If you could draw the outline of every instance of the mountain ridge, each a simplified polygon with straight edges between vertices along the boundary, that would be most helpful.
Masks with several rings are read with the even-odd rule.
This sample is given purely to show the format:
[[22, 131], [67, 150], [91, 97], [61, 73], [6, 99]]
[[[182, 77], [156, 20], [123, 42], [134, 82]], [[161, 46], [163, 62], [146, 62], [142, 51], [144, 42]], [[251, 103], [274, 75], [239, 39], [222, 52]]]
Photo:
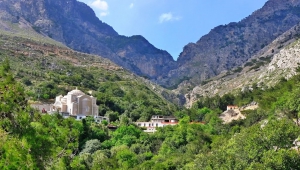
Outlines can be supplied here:
[[163, 50], [158, 49], [142, 36], [136, 35], [129, 37], [119, 35], [112, 27], [98, 19], [92, 9], [84, 3], [73, 0], [62, 1], [62, 0], [53, 1], [49, 0], [30, 0], [26, 1], [18, 0], [4, 0], [0, 2], [0, 28], [9, 32], [16, 33], [23, 29], [25, 34], [32, 34], [56, 40], [75, 50], [92, 54], [97, 54], [112, 61], [118, 65], [165, 87], [172, 87], [177, 94], [186, 94], [194, 88], [209, 81], [215, 77], [221, 76], [239, 67], [241, 67], [268, 45], [275, 39], [300, 22], [300, 2], [293, 0], [270, 0], [266, 2], [264, 6], [239, 22], [233, 22], [225, 25], [221, 25], [214, 28], [207, 34], [202, 37], [195, 43], [190, 43], [185, 46], [176, 63], [170, 54]]
[[158, 49], [151, 44], [142, 36], [134, 36], [128, 37], [119, 35], [112, 27], [99, 20], [92, 9], [84, 3], [73, 0], [64, 1], [60, 0], [55, 1], [47, 0], [30, 0], [26, 1], [16, 0], [11, 1], [7, 0], [0, 1], [0, 7], [1, 20], [11, 21], [13, 23], [19, 23], [20, 18], [26, 20], [28, 24], [37, 32], [61, 42], [71, 48], [75, 50], [87, 53], [99, 55], [103, 57], [108, 58], [117, 64], [139, 75], [145, 76], [152, 79], [158, 76], [161, 72], [165, 72], [176, 65], [170, 54], [165, 51]]
[[180, 83], [190, 82], [193, 84], [198, 84], [223, 72], [225, 72], [235, 67], [243, 65], [249, 58], [257, 53], [262, 48], [270, 43], [276, 38], [295, 25], [300, 22], [300, 2], [292, 0], [285, 1], [281, 0], [268, 0], [261, 9], [257, 10], [247, 17], [239, 22], [235, 23], [233, 22], [225, 25], [221, 25], [214, 28], [207, 34], [203, 36], [195, 43], [190, 43], [185, 46], [177, 61], [177, 68], [172, 70], [168, 73], [167, 77], [160, 79], [161, 84], [174, 87], [176, 88]]
[[[283, 79], [289, 79], [298, 74], [297, 71], [300, 63], [299, 58], [300, 52], [298, 49], [300, 45], [299, 36], [300, 38], [300, 23], [299, 23], [281, 35], [261, 50], [255, 55], [250, 58], [242, 67], [235, 68], [227, 72], [214, 77], [204, 84], [196, 86], [187, 92], [180, 92], [185, 93], [186, 101], [186, 106], [191, 107], [199, 98], [204, 97], [219, 95], [221, 96], [225, 94], [232, 93], [237, 93], [253, 89], [255, 85], [256, 86], [263, 89], [270, 88], [275, 85]], [[180, 94], [179, 89], [173, 90]]]

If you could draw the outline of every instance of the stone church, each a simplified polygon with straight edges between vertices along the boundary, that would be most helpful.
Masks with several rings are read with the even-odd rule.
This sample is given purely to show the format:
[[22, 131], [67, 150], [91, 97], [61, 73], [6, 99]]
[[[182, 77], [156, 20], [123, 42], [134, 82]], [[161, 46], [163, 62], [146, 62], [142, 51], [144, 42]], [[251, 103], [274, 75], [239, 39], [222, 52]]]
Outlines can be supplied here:
[[76, 117], [79, 119], [84, 118], [87, 116], [94, 116], [92, 117], [98, 116], [98, 107], [96, 104], [96, 100], [97, 99], [92, 96], [87, 95], [81, 91], [76, 88], [76, 89], [69, 92], [66, 96], [62, 96], [62, 95], [56, 97], [55, 103], [51, 106], [51, 111], [57, 111], [61, 113], [68, 114], [69, 116]]

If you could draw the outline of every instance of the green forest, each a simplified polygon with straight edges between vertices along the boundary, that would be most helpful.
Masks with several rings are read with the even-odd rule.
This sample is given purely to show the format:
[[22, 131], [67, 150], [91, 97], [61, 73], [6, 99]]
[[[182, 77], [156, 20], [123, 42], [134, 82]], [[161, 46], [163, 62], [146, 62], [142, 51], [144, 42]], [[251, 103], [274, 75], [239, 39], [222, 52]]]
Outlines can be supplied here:
[[[300, 169], [300, 155], [296, 144], [300, 134], [300, 129], [297, 124], [300, 108], [300, 76], [295, 76], [289, 80], [282, 79], [276, 86], [263, 89], [254, 84], [252, 85], [253, 89], [239, 93], [200, 99], [191, 109], [180, 108], [160, 98], [147, 87], [134, 82], [126, 81], [119, 76], [107, 74], [97, 75], [104, 80], [100, 84], [90, 81], [86, 84], [75, 83], [77, 78], [90, 80], [87, 76], [95, 76], [95, 74], [80, 74], [84, 71], [73, 70], [72, 80], [65, 78], [58, 78], [64, 74], [52, 73], [44, 83], [39, 83], [39, 88], [43, 89], [43, 95], [38, 96], [30, 88], [33, 84], [25, 71], [13, 72], [7, 59], [2, 62], [0, 73], [0, 169], [6, 170], [19, 169], [106, 169], [166, 170], [181, 169], [242, 169]], [[119, 127], [114, 131], [107, 128], [107, 122], [100, 124], [95, 123], [92, 117], [77, 121], [72, 118], [64, 119], [60, 114], [44, 115], [29, 107], [28, 100], [38, 99], [45, 100], [55, 97], [57, 93], [66, 93], [67, 89], [59, 84], [66, 84], [94, 90], [101, 115], [108, 115], [113, 124]], [[180, 120], [178, 125], [159, 128], [152, 134], [146, 133], [132, 122], [139, 120], [144, 121], [149, 120], [151, 116], [157, 114], [174, 115]], [[234, 121], [229, 124], [223, 124], [219, 116], [228, 104], [244, 105], [253, 101], [259, 102], [259, 109], [243, 112], [247, 118], [242, 120]], [[76, 68], [69, 66], [68, 70]]]

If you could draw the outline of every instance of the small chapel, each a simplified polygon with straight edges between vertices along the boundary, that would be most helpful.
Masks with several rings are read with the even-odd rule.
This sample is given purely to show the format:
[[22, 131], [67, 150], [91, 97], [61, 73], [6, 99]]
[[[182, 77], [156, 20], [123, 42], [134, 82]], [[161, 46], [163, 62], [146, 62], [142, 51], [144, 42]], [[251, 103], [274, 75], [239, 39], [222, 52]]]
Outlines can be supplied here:
[[76, 88], [75, 90], [69, 91], [67, 95], [63, 96], [61, 95], [56, 97], [55, 102], [51, 107], [51, 111], [57, 111], [60, 113], [68, 114], [70, 116], [74, 117], [83, 118], [87, 116], [94, 116], [92, 117], [98, 116], [98, 107], [96, 104], [96, 100], [97, 99], [92, 96], [87, 95], [81, 91]]

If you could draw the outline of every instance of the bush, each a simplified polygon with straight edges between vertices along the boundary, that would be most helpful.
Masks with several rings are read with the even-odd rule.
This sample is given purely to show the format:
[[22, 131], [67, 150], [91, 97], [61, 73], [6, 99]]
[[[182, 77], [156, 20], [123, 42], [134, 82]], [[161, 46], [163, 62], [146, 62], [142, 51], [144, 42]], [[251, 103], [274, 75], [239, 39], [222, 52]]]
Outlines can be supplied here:
[[87, 141], [85, 144], [83, 150], [79, 153], [81, 154], [88, 153], [92, 154], [96, 151], [100, 149], [101, 145], [100, 141], [96, 139], [94, 139]]
[[32, 83], [28, 77], [26, 77], [22, 79], [22, 83], [26, 85], [27, 86], [33, 85], [32, 84]]

